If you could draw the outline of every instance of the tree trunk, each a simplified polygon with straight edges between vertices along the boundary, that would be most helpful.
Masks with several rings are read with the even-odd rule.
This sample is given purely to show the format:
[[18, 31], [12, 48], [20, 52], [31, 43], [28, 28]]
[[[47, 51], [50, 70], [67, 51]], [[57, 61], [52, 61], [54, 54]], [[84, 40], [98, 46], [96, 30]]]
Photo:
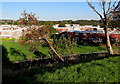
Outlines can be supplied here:
[[106, 44], [107, 49], [109, 54], [114, 54], [113, 51], [110, 41], [110, 39], [108, 31], [108, 25], [107, 24], [109, 23], [106, 23], [104, 30], [105, 32]]
[[48, 44], [50, 48], [57, 56], [63, 63], [64, 61], [64, 60], [56, 51], [53, 47], [49, 42], [47, 39], [43, 38], [44, 41]]

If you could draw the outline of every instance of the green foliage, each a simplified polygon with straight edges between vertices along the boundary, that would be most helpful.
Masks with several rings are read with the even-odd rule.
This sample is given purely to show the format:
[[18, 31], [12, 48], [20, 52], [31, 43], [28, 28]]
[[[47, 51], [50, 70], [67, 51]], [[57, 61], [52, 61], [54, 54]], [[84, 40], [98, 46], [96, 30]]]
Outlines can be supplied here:
[[[63, 20], [63, 21], [38, 21], [38, 23], [37, 23], [38, 25], [47, 25], [50, 24], [50, 25], [61, 24], [62, 23], [65, 26], [64, 24], [80, 24], [80, 25], [93, 25], [96, 26], [100, 24], [98, 20], [76, 20], [76, 21], [72, 21], [72, 20]], [[21, 17], [21, 20], [12, 22], [12, 24], [16, 25], [22, 22], [21, 21], [23, 19], [23, 17]], [[5, 24], [5, 23], [1, 23], [1, 24]], [[25, 11], [26, 12], [26, 11]], [[6, 22], [7, 23], [7, 22]]]
[[8, 25], [12, 25], [14, 23], [12, 22], [8, 22]]
[[57, 30], [53, 28], [52, 24], [48, 24], [44, 26], [46, 27], [44, 28], [48, 28], [49, 32], [48, 35], [49, 33], [49, 38], [50, 38], [52, 34], [58, 33], [58, 31]]
[[[55, 38], [52, 40], [54, 40], [52, 45], [59, 55], [64, 56], [66, 55], [77, 54], [76, 50], [75, 49], [76, 45], [77, 47], [76, 41], [72, 41], [70, 36], [67, 36], [67, 39], [66, 36], [65, 38], [63, 34], [59, 39]], [[53, 57], [55, 55], [51, 52], [50, 52]]]
[[111, 20], [109, 23], [109, 27], [112, 28], [120, 28], [120, 20]]
[[[50, 22], [47, 21], [48, 23], [52, 22], [56, 24], [64, 24], [62, 25], [67, 24], [74, 24], [87, 25], [91, 25], [96, 26], [100, 24], [98, 20], [78, 20], [74, 21], [70, 20], [64, 20], [62, 21], [48, 21]], [[45, 23], [45, 21], [40, 22], [43, 23]], [[60, 26], [63, 27], [65, 26]]]
[[62, 22], [61, 22], [58, 27], [66, 27], [64, 23]]
[[73, 26], [73, 24], [70, 24], [70, 26]]
[[[114, 28], [119, 28], [120, 26], [119, 22], [120, 24], [120, 20], [111, 20], [110, 22], [109, 20], [108, 27], [113, 29]], [[100, 26], [103, 27], [104, 27], [104, 25], [100, 20]]]
[[14, 25], [18, 25], [18, 21], [14, 21], [13, 25], [14, 23]]

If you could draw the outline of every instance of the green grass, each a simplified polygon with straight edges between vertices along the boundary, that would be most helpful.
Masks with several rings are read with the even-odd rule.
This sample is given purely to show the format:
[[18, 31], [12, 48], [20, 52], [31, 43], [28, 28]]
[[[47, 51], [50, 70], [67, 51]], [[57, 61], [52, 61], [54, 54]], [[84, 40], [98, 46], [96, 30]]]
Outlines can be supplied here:
[[[118, 73], [119, 67], [118, 69], [120, 62], [120, 57], [118, 56], [114, 57], [111, 57], [100, 60], [94, 60], [90, 62], [88, 62], [76, 64], [62, 65], [54, 67], [47, 67], [35, 69], [27, 70], [13, 71], [8, 70], [6, 74], [8, 75], [3, 75], [3, 78], [4, 82], [8, 82], [6, 84], [10, 83], [11, 84], [15, 84], [19, 82], [19, 83], [24, 84], [32, 84], [36, 83], [37, 84], [40, 82], [120, 82], [119, 75], [119, 71]], [[19, 45], [19, 42], [17, 42], [3, 41], [2, 44], [6, 48], [8, 52], [8, 56], [10, 60], [10, 61], [14, 61], [27, 59], [34, 58], [38, 58], [39, 56], [34, 55], [34, 54], [26, 49], [26, 47]], [[78, 54], [79, 53], [83, 53], [94, 52], [106, 50], [106, 48], [105, 47], [101, 47], [85, 46], [79, 46], [75, 48]], [[46, 55], [49, 56], [48, 52], [48, 48], [46, 47], [41, 47], [40, 45], [39, 50], [41, 53]]]
[[99, 60], [94, 60], [90, 62], [81, 63], [77, 64], [72, 64], [53, 67], [42, 68], [34, 69], [23, 71], [20, 72], [15, 75], [12, 75], [16, 72], [13, 71], [13, 74], [11, 74], [11, 76], [4, 77], [8, 79], [6, 79], [2, 78], [5, 80], [4, 82], [15, 84], [19, 82], [19, 83], [24, 84], [40, 84], [41, 82], [46, 84], [47, 81], [49, 83], [54, 82], [52, 83], [59, 82], [65, 82], [63, 83], [71, 82], [69, 83], [76, 82], [120, 82], [119, 74], [120, 74], [118, 71], [119, 71], [119, 67], [120, 61], [119, 62], [120, 56], [115, 56], [117, 57], [111, 57]]
[[[9, 59], [11, 60], [9, 61], [17, 61], [21, 60], [30, 59], [38, 58], [40, 56], [37, 56], [31, 52], [24, 46], [20, 45], [19, 42], [12, 42], [8, 41], [7, 43], [7, 41], [3, 41], [2, 44], [7, 50]], [[48, 49], [49, 48], [44, 47], [40, 47], [39, 49], [43, 54], [48, 55], [48, 51], [47, 53]], [[3, 53], [4, 53], [4, 52], [3, 51]]]
[[76, 48], [76, 52], [79, 53], [85, 53], [94, 52], [105, 51], [106, 49], [106, 47], [101, 47], [89, 46], [79, 46], [77, 47]]
[[[28, 51], [24, 46], [19, 45], [19, 43], [17, 42], [4, 42], [6, 41], [2, 42], [2, 44], [7, 50], [9, 59], [11, 60], [9, 61], [15, 61], [27, 59], [31, 58], [31, 56], [34, 57], [34, 54], [33, 53]], [[3, 53], [4, 53], [4, 52], [3, 51]]]
[[69, 66], [70, 67], [61, 67], [61, 69], [58, 69], [54, 71], [54, 70], [50, 72], [46, 72], [43, 74], [35, 74], [34, 78], [35, 77], [36, 79], [35, 80], [39, 82], [42, 82], [40, 81], [45, 82], [117, 82], [119, 81], [120, 83], [119, 79], [118, 74], [119, 76], [118, 69], [118, 68], [120, 61], [119, 62], [120, 57], [109, 57], [111, 58], [106, 58], [102, 60], [98, 60], [85, 63], [78, 64]]
[[[34, 54], [28, 50], [27, 49], [26, 47], [20, 45], [19, 42], [5, 41], [3, 41], [2, 44], [7, 50], [9, 59], [11, 60], [9, 61], [17, 61], [21, 60], [30, 59], [38, 58], [42, 57], [43, 54], [46, 58], [46, 56], [50, 56], [48, 52], [49, 48], [48, 50], [48, 47], [41, 47], [40, 45], [39, 50], [41, 52], [40, 56], [38, 56]], [[107, 49], [104, 47], [100, 47], [86, 46], [79, 46], [75, 48], [77, 54], [82, 53], [94, 52], [103, 51]]]

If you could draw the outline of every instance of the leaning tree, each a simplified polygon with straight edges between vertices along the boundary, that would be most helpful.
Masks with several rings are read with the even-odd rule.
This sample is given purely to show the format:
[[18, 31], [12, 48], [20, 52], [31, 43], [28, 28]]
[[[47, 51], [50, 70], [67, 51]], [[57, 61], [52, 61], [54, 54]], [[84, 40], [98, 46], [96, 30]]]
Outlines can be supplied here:
[[25, 27], [26, 26], [27, 28], [23, 30], [22, 34], [23, 33], [20, 40], [21, 45], [23, 45], [27, 46], [28, 49], [33, 52], [37, 50], [38, 46], [39, 46], [46, 43], [49, 47], [52, 52], [54, 52], [54, 53], [61, 61], [65, 61], [64, 60], [57, 52], [54, 48], [51, 43], [52, 43], [52, 39], [51, 41], [50, 37], [53, 32], [53, 28], [50, 28], [53, 26], [49, 25], [45, 26], [45, 25], [40, 26], [39, 23], [38, 18], [34, 16], [36, 15], [31, 13], [26, 13], [26, 11], [25, 11], [21, 14], [22, 16], [19, 20], [19, 24], [20, 22], [21, 26]]
[[113, 19], [114, 13], [111, 14], [111, 10], [112, 12], [116, 12], [116, 11], [119, 6], [118, 1], [116, 0], [117, 1], [113, 0], [115, 1], [109, 0], [97, 0], [99, 1], [98, 5], [100, 5], [103, 12], [104, 13], [100, 13], [95, 7], [92, 3], [93, 2], [91, 2], [88, 0], [86, 0], [88, 4], [90, 7], [91, 8], [93, 9], [96, 14], [97, 12], [97, 14], [100, 18], [104, 26], [105, 35], [106, 41], [106, 46], [109, 54], [114, 54], [113, 51], [110, 41], [110, 39], [108, 31], [108, 24], [111, 19], [112, 17]]

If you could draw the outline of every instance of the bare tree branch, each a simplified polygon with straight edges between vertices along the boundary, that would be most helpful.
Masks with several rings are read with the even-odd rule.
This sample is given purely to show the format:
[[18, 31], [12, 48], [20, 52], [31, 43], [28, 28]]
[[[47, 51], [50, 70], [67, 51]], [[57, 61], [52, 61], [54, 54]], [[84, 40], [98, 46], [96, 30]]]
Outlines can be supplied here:
[[[106, 0], [101, 0], [101, 5], [103, 12], [103, 17], [102, 14], [99, 13], [95, 8], [96, 7], [92, 7], [94, 6], [87, 0], [86, 0], [89, 6], [99, 15], [101, 19], [104, 24], [104, 28], [106, 41], [106, 46], [109, 54], [114, 54], [113, 51], [110, 41], [110, 39], [108, 31], [108, 25], [109, 19], [107, 11], [106, 13]], [[109, 10], [107, 10], [109, 12], [110, 11], [111, 7], [110, 8], [111, 3], [110, 1], [108, 8]], [[114, 3], [112, 7], [113, 7], [115, 3]]]
[[99, 16], [102, 20], [104, 20], [102, 16], [95, 8], [95, 6], [94, 8], [88, 0], [86, 0], [88, 4]]
[[102, 0], [102, 4], [103, 8], [102, 7], [103, 11], [103, 14], [105, 19], [107, 19], [106, 10], [105, 8], [106, 2], [105, 0]]
[[102, 5], [100, 1], [99, 4], [102, 9]]
[[110, 0], [110, 2], [108, 4], [108, 9], [106, 13], [108, 15], [109, 10], [110, 12], [111, 6], [112, 1]]
[[[109, 11], [109, 14], [110, 16], [108, 18], [110, 19], [114, 16], [116, 11], [120, 4], [120, 0], [115, 8], [113, 8], [113, 11]], [[110, 14], [111, 12], [113, 14], [110, 15]]]
[[106, 14], [109, 15], [112, 10], [113, 9], [115, 8], [112, 8], [116, 6], [115, 5], [118, 0], [115, 1], [111, 7], [111, 5], [112, 1], [110, 0], [111, 1], [109, 5], [110, 6], [107, 11]]

